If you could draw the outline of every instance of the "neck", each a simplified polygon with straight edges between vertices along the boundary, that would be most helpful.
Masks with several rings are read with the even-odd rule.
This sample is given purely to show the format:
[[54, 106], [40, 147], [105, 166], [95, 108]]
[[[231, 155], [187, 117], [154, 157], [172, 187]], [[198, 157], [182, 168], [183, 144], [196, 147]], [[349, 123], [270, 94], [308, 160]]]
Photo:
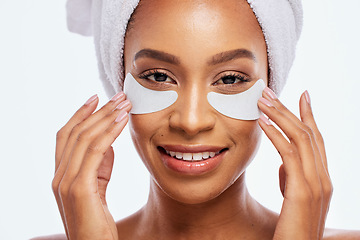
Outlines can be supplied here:
[[184, 238], [189, 239], [205, 239], [209, 238], [214, 239], [215, 236], [221, 236], [221, 238], [233, 236], [239, 236], [239, 232], [249, 237], [249, 231], [254, 230], [254, 225], [259, 222], [259, 213], [260, 205], [249, 195], [245, 182], [245, 174], [243, 174], [235, 183], [217, 197], [206, 202], [197, 204], [185, 204], [177, 201], [171, 198], [164, 193], [152, 179], [148, 203], [144, 208], [142, 221], [146, 230], [148, 228], [152, 236], [161, 236], [167, 239], [180, 239]]

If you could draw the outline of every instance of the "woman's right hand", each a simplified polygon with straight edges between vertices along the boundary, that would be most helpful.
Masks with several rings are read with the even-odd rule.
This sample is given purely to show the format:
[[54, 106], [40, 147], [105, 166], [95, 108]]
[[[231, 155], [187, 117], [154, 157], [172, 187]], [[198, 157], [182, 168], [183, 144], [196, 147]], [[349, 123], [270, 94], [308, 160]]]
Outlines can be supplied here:
[[114, 153], [111, 145], [119, 135], [125, 126], [128, 120], [128, 113], [131, 109], [131, 105], [129, 101], [125, 99], [125, 95], [121, 92], [116, 95], [105, 105], [101, 109], [94, 113], [99, 101], [96, 95], [90, 98], [73, 116], [69, 121], [57, 134], [57, 138], [55, 158], [55, 174], [52, 184], [53, 191], [56, 199], [68, 239], [118, 239], [118, 235], [114, 219], [108, 210], [105, 196], [108, 183], [110, 179], [114, 160]]

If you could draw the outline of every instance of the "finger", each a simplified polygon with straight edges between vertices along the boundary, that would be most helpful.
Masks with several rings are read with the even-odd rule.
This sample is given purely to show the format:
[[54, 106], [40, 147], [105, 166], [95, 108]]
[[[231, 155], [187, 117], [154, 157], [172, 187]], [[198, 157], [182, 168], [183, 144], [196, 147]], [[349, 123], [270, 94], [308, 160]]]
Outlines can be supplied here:
[[[71, 131], [72, 127], [81, 122], [90, 116], [95, 110], [97, 106], [98, 102], [98, 96], [94, 95], [88, 99], [85, 103], [71, 118], [65, 126], [60, 129], [57, 133], [56, 138], [55, 161], [55, 174], [59, 167], [64, 151], [67, 141]], [[64, 213], [64, 210], [62, 202], [59, 196], [58, 191], [59, 180], [55, 176], [52, 182], [52, 187], [54, 194], [58, 207], [67, 236], [68, 234], [66, 220]]]
[[[288, 118], [292, 120], [297, 124], [305, 131], [309, 133], [310, 137], [312, 138], [312, 142], [317, 144], [320, 151], [321, 157], [318, 159], [322, 159], [327, 170], [327, 164], [325, 150], [322, 137], [316, 125], [314, 118], [312, 114], [310, 103], [310, 98], [308, 92], [303, 93], [301, 99], [300, 103], [305, 103], [300, 105], [300, 111], [301, 120], [284, 106], [278, 99], [274, 93], [269, 89], [265, 89], [263, 96], [268, 100], [278, 109], [284, 113]], [[305, 105], [309, 106], [306, 108], [305, 106], [306, 111], [302, 111], [301, 110], [301, 106]], [[305, 116], [308, 121], [304, 121], [303, 115]], [[301, 114], [306, 112], [306, 116]]]
[[[292, 113], [281, 103], [273, 92], [269, 89], [265, 89], [263, 96], [273, 104], [275, 108], [282, 112], [290, 119], [302, 129], [309, 134], [309, 135], [314, 153], [315, 159], [315, 165], [320, 177], [320, 183], [323, 176], [323, 171], [322, 173], [324, 157], [326, 162], [326, 157], [322, 139], [312, 114], [310, 103], [310, 99], [309, 95], [307, 91], [301, 96], [300, 103], [300, 111], [301, 121]], [[314, 164], [308, 164], [311, 169]]]
[[94, 124], [94, 125], [80, 133], [77, 138], [69, 160], [68, 166], [61, 182], [61, 186], [62, 196], [66, 195], [69, 189], [71, 184], [74, 180], [77, 175], [81, 165], [88, 150], [91, 143], [109, 129], [117, 117], [121, 114], [127, 113], [126, 111], [117, 109], [112, 112]]
[[264, 98], [260, 98], [259, 102], [259, 106], [262, 111], [272, 120], [276, 123], [289, 139], [291, 144], [295, 146], [299, 154], [305, 177], [309, 183], [312, 183], [314, 193], [321, 192], [321, 188], [319, 179], [316, 168], [315, 161], [315, 156], [310, 134], [306, 131], [290, 118], [288, 116], [288, 111], [285, 107], [281, 107], [280, 110], [274, 106], [274, 102], [279, 103], [276, 105], [282, 105], [278, 99], [270, 101]]
[[63, 155], [62, 154], [61, 160], [53, 181], [54, 185], [58, 185], [60, 182], [67, 168], [69, 159], [71, 154], [73, 150], [74, 145], [80, 133], [111, 112], [125, 99], [124, 93], [120, 92], [115, 95], [112, 99], [99, 110], [81, 122], [75, 125], [72, 123], [68, 124], [63, 128], [67, 131], [71, 128], [69, 137], [68, 135]]
[[322, 187], [323, 194], [321, 214], [320, 223], [319, 236], [322, 236], [325, 227], [325, 223], [330, 201], [332, 194], [333, 189], [331, 181], [328, 170], [324, 144], [321, 135], [314, 118], [313, 113], [311, 108], [310, 97], [306, 90], [302, 95], [299, 103], [300, 107], [300, 115], [303, 122], [309, 126], [310, 126], [314, 133], [314, 142], [316, 143], [318, 156], [316, 163], [321, 183]]
[[56, 172], [60, 163], [61, 158], [63, 154], [65, 146], [71, 131], [73, 127], [81, 122], [90, 116], [95, 110], [97, 106], [99, 100], [97, 95], [93, 95], [95, 96], [90, 97], [86, 102], [71, 118], [65, 126], [60, 129], [57, 133], [56, 138], [55, 162], [55, 172]]
[[88, 148], [83, 162], [82, 163], [77, 179], [80, 182], [84, 181], [87, 182], [97, 181], [98, 176], [98, 172], [104, 156], [107, 151], [112, 144], [119, 135], [125, 126], [128, 121], [129, 116], [126, 111], [121, 110], [118, 116], [113, 124], [94, 141], [90, 144]]
[[283, 163], [284, 173], [291, 178], [299, 179], [303, 179], [303, 171], [302, 166], [300, 161], [300, 157], [296, 148], [290, 143], [286, 140], [282, 133], [273, 126], [269, 119], [268, 119], [263, 115], [261, 115], [259, 121], [258, 121], [260, 126], [279, 153], [282, 159]]
[[[309, 207], [309, 204], [312, 205], [312, 197], [316, 191], [320, 191], [316, 189], [321, 187], [319, 182], [315, 182], [315, 189], [309, 182], [309, 178], [318, 178], [317, 174], [313, 175], [314, 173], [309, 174], [309, 169], [306, 169], [306, 162], [312, 162], [310, 161], [303, 161], [303, 153], [300, 153], [299, 147], [287, 141], [280, 131], [276, 129], [266, 117], [262, 115], [259, 120], [259, 124], [282, 157], [283, 161], [283, 165], [280, 167], [279, 171], [280, 189], [285, 199], [289, 200], [297, 206]], [[321, 211], [316, 212], [310, 212], [306, 213], [309, 214], [318, 221], [320, 221]], [[318, 236], [318, 229], [316, 224], [313, 230], [314, 234]], [[313, 164], [314, 160], [312, 160]]]
[[319, 130], [314, 117], [313, 114], [311, 107], [311, 102], [309, 94], [306, 90], [302, 96], [300, 103], [300, 115], [303, 122], [309, 126], [312, 130], [314, 134], [315, 140], [316, 141], [319, 148], [322, 161], [327, 172], [328, 174], [328, 167], [326, 154], [324, 141], [322, 136]]
[[[291, 136], [287, 135], [295, 144], [300, 150], [300, 154], [304, 170], [304, 174], [307, 180], [310, 189], [312, 193], [311, 197], [313, 202], [318, 206], [316, 211], [313, 212], [313, 216], [321, 221], [322, 215], [322, 206], [324, 198], [323, 187], [323, 183], [322, 178], [320, 173], [324, 167], [318, 165], [321, 163], [321, 156], [312, 130], [310, 126], [303, 122], [299, 119], [293, 114], [282, 104], [271, 90], [266, 89], [264, 92], [264, 96], [269, 103], [268, 105], [273, 105], [273, 108], [284, 114], [290, 121], [300, 129], [302, 129], [297, 132], [301, 135], [295, 135], [295, 138], [291, 139]], [[286, 132], [278, 122], [277, 122], [282, 130]], [[305, 101], [304, 95], [301, 100]]]
[[317, 168], [322, 184], [325, 189], [327, 188], [330, 180], [326, 162], [326, 158], [325, 151], [323, 154], [322, 151], [324, 151], [323, 141], [318, 142], [318, 137], [315, 136], [319, 134], [320, 134], [315, 122], [311, 108], [310, 103], [308, 99], [309, 99], [308, 93], [304, 92], [302, 95], [299, 103], [300, 107], [300, 114], [302, 121], [306, 124], [310, 126], [313, 131], [312, 138], [314, 148], [316, 156], [316, 164]]
[[[307, 108], [306, 109], [306, 113], [307, 119], [312, 120], [310, 121], [302, 121], [304, 120], [301, 114], [305, 112], [302, 110], [301, 106], [305, 106], [301, 104], [300, 105], [300, 112], [301, 120], [285, 107], [278, 99], [274, 92], [270, 89], [265, 89], [264, 92], [263, 96], [273, 104], [275, 108], [279, 110], [296, 124], [310, 135], [312, 142], [318, 144], [320, 140], [323, 142], [321, 136], [321, 135], [316, 125], [314, 118], [313, 118], [311, 109], [310, 104], [310, 98], [308, 94], [304, 94], [308, 92], [307, 91], [302, 95], [300, 103], [304, 103], [307, 102], [309, 107]], [[323, 155], [325, 155], [325, 150], [324, 147], [320, 153], [323, 152], [323, 153], [319, 159], [323, 159]]]
[[[96, 95], [92, 97], [86, 102], [82, 108], [78, 110], [65, 126], [59, 131], [58, 136], [57, 148], [56, 165], [57, 165], [55, 175], [52, 182], [52, 188], [61, 214], [64, 222], [66, 222], [64, 218], [64, 214], [63, 205], [60, 195], [60, 183], [62, 179], [68, 164], [68, 160], [74, 143], [76, 139], [76, 132], [80, 132], [81, 130], [80, 124], [85, 122], [86, 119], [89, 125], [96, 120], [101, 117], [101, 113], [105, 114], [104, 112], [114, 109], [116, 105], [125, 98], [124, 93], [117, 93], [111, 100], [111, 101], [96, 113], [92, 115], [91, 114], [96, 108], [98, 102], [98, 98]], [[83, 124], [82, 127], [85, 128], [87, 124]], [[63, 151], [61, 158], [60, 156], [60, 152]], [[59, 162], [59, 158], [61, 159]], [[97, 115], [94, 117], [92, 116]]]

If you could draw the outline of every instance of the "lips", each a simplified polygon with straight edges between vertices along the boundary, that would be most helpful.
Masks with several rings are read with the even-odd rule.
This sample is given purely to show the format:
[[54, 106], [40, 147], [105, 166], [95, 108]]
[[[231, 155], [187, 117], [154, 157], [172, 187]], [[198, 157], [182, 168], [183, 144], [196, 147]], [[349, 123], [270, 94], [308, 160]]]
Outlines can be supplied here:
[[166, 146], [158, 147], [161, 154], [161, 158], [164, 164], [169, 168], [175, 171], [180, 173], [191, 174], [200, 174], [211, 171], [220, 165], [227, 148], [197, 145], [197, 146], [168, 145]]

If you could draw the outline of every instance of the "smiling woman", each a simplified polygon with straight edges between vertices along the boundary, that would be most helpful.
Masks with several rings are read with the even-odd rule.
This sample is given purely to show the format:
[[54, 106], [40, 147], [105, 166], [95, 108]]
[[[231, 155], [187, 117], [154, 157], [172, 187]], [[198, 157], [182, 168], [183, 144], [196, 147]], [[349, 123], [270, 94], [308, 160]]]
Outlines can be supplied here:
[[[277, 98], [287, 77], [301, 28], [301, 1], [278, 1], [273, 5], [259, 1], [233, 0], [222, 1], [210, 0], [183, 1], [156, 0], [128, 1], [134, 11], [125, 13], [127, 29], [120, 38], [115, 34], [106, 35], [107, 29], [94, 29], [101, 73], [108, 93], [116, 92], [124, 86], [129, 98], [121, 91], [115, 94], [107, 104], [95, 112], [99, 100], [96, 95], [89, 99], [57, 134], [55, 173], [52, 185], [68, 239], [324, 239], [360, 239], [360, 233], [355, 231], [346, 232], [325, 230], [325, 222], [332, 194], [332, 188], [323, 140], [313, 117], [309, 94], [305, 90], [300, 99], [300, 119], [288, 110]], [[141, 159], [151, 175], [149, 196], [146, 205], [131, 216], [116, 222], [108, 209], [105, 195], [111, 175], [114, 159], [114, 153], [111, 145], [120, 134], [128, 121], [133, 142]], [[248, 192], [244, 173], [258, 151], [262, 131], [269, 138], [280, 155], [283, 162], [280, 168], [280, 188], [284, 197], [281, 213], [276, 213], [259, 204]], [[282, 40], [288, 41], [286, 47], [278, 48], [273, 36], [276, 29], [266, 27], [265, 21], [271, 21], [262, 8], [265, 4], [268, 11], [281, 17], [292, 13], [292, 20], [280, 18], [280, 22], [290, 21], [289, 30]], [[103, 4], [93, 6], [93, 13], [99, 22], [99, 7], [116, 19], [122, 17], [106, 10], [116, 10], [118, 3], [104, 0]], [[246, 118], [235, 114], [242, 111], [247, 113], [260, 110], [265, 114], [254, 118]], [[223, 109], [237, 109], [236, 106], [247, 106], [231, 113], [223, 113]], [[210, 94], [220, 95], [215, 104], [211, 100]], [[157, 101], [168, 103], [149, 110]], [[108, 51], [117, 42], [118, 52]], [[137, 109], [142, 108], [145, 112], [132, 112], [131, 108]], [[174, 95], [173, 100], [169, 99], [170, 90]], [[56, 240], [66, 236], [55, 236]]]

